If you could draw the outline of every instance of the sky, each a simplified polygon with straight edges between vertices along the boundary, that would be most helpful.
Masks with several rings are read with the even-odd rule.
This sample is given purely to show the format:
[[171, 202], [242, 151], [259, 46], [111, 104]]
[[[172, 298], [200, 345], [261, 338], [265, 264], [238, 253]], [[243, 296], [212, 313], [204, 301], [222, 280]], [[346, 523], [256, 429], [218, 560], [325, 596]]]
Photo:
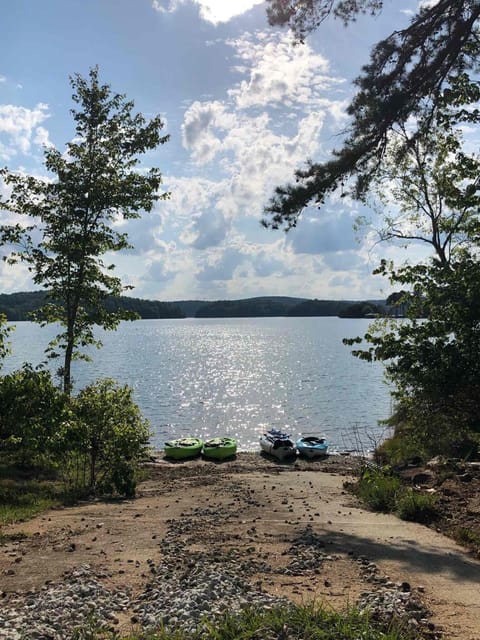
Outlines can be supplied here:
[[[142, 167], [160, 167], [163, 178], [162, 189], [171, 193], [170, 200], [157, 202], [152, 212], [122, 225], [135, 249], [115, 254], [112, 258], [121, 281], [134, 287], [129, 296], [163, 300], [199, 299], [212, 300], [277, 295], [325, 299], [384, 298], [390, 291], [387, 281], [371, 274], [381, 257], [405, 260], [397, 247], [374, 245], [372, 234], [355, 232], [354, 219], [369, 212], [352, 200], [334, 195], [322, 210], [306, 209], [297, 228], [287, 233], [264, 229], [259, 222], [275, 187], [292, 181], [295, 170], [308, 160], [325, 161], [349, 125], [345, 110], [354, 90], [352, 82], [368, 59], [369, 51], [380, 38], [408, 24], [419, 0], [387, 0], [381, 17], [362, 17], [348, 28], [332, 18], [301, 45], [294, 45], [290, 31], [268, 26], [265, 2], [250, 0], [3, 0], [0, 48], [0, 165], [39, 176], [47, 175], [42, 163], [45, 144], [63, 150], [74, 135], [69, 77], [76, 73], [86, 76], [90, 68], [98, 64], [102, 81], [135, 102], [135, 110], [150, 118], [160, 113], [171, 141], [142, 157]], [[34, 289], [25, 268], [0, 263], [0, 294]]]

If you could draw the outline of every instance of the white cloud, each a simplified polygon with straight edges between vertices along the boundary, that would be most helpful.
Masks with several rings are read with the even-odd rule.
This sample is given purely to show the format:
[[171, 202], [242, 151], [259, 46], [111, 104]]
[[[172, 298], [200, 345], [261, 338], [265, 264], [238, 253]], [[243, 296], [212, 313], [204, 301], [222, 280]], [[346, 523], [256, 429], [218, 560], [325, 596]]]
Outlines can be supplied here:
[[419, 3], [419, 9], [427, 9], [432, 7], [438, 4], [439, 0], [420, 0]]
[[49, 147], [54, 146], [49, 139], [49, 134], [48, 130], [41, 126], [38, 126], [35, 131], [35, 135], [33, 139], [33, 143], [42, 146]]
[[151, 262], [143, 278], [143, 279], [148, 280], [152, 280], [158, 283], [159, 282], [163, 283], [164, 282], [173, 279], [176, 274], [174, 270], [169, 269], [163, 259], [157, 260]]
[[183, 4], [190, 2], [199, 5], [202, 19], [215, 25], [222, 22], [227, 22], [251, 9], [255, 6], [262, 3], [263, 0], [153, 0], [152, 7], [157, 11], [161, 13], [173, 13]]
[[235, 116], [227, 111], [226, 106], [218, 101], [209, 102], [203, 103], [196, 101], [191, 106], [185, 113], [184, 122], [182, 126], [182, 137], [184, 146], [192, 151], [192, 156], [195, 161], [207, 162], [211, 161], [222, 147], [222, 142], [219, 136], [221, 132], [229, 129], [235, 122]]
[[7, 79], [6, 76], [2, 75], [0, 75], [0, 83], [5, 83]]
[[[229, 43], [243, 63], [235, 70], [248, 79], [239, 81], [229, 92], [226, 100], [195, 102], [186, 110], [182, 130], [183, 144], [196, 166], [216, 166], [223, 174], [216, 193], [209, 201], [209, 211], [221, 212], [226, 220], [248, 216], [260, 219], [263, 208], [275, 186], [291, 179], [294, 171], [307, 158], [318, 158], [326, 155], [320, 144], [320, 135], [328, 125], [333, 130], [344, 116], [344, 94], [340, 100], [335, 99], [336, 87], [342, 81], [329, 75], [329, 61], [314, 53], [310, 46], [292, 47], [285, 34], [257, 32], [254, 36], [247, 34]], [[205, 209], [198, 207], [197, 214]]]
[[32, 144], [43, 144], [48, 143], [48, 134], [45, 128], [40, 126], [49, 116], [48, 109], [48, 105], [39, 102], [34, 109], [5, 104], [0, 106], [0, 136], [4, 138], [5, 142], [0, 141], [0, 151], [2, 154], [2, 159], [8, 160], [14, 155], [19, 153], [26, 154], [30, 152]]
[[293, 44], [289, 34], [269, 34], [257, 33], [254, 37], [248, 34], [229, 42], [242, 62], [235, 70], [248, 74], [248, 79], [241, 82], [239, 86], [229, 91], [229, 95], [235, 99], [238, 108], [243, 108], [276, 104], [297, 109], [301, 107], [318, 108], [325, 93], [343, 81], [331, 75], [329, 61], [320, 54], [314, 53], [309, 45], [298, 46]]

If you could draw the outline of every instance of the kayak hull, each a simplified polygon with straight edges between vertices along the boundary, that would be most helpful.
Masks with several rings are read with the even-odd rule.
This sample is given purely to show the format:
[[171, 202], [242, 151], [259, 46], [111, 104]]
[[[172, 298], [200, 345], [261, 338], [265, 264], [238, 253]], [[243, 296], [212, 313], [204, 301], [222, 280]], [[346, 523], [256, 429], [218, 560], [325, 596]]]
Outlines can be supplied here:
[[203, 443], [202, 439], [191, 437], [193, 438], [182, 438], [166, 442], [164, 446], [164, 453], [165, 457], [176, 460], [180, 460], [193, 458], [201, 454]]
[[296, 441], [295, 446], [301, 456], [311, 459], [316, 458], [324, 457], [328, 455], [328, 443], [325, 437], [321, 436], [310, 436], [301, 438]]
[[263, 434], [260, 438], [260, 446], [263, 452], [276, 458], [281, 461], [293, 458], [296, 456], [296, 449], [288, 434], [279, 431], [275, 429], [273, 429]]
[[235, 456], [237, 451], [237, 442], [234, 438], [226, 437], [217, 437], [205, 441], [203, 445], [202, 453], [205, 458], [216, 460], [223, 460]]

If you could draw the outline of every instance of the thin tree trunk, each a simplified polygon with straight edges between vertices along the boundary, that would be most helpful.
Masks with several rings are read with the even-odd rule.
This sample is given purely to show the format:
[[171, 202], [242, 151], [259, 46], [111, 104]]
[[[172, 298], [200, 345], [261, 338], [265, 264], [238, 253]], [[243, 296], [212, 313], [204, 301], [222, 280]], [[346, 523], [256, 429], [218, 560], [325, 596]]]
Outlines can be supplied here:
[[74, 338], [73, 331], [69, 327], [68, 332], [67, 344], [64, 357], [63, 378], [63, 390], [65, 394], [70, 395], [72, 390], [71, 371], [71, 365], [73, 354], [74, 342]]

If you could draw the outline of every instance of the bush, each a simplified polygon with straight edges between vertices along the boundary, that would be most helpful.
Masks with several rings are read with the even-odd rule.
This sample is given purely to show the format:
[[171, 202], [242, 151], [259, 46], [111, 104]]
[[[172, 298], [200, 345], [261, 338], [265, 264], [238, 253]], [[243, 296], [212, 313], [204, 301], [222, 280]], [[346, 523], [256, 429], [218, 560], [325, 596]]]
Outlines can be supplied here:
[[355, 488], [355, 492], [373, 511], [392, 512], [395, 508], [398, 494], [402, 487], [400, 479], [384, 470], [369, 467], [365, 467]]
[[471, 403], [468, 397], [457, 397], [455, 406], [450, 406], [448, 411], [442, 405], [441, 399], [432, 406], [417, 399], [403, 397], [398, 403], [394, 413], [385, 423], [394, 429], [393, 437], [385, 441], [378, 449], [376, 453], [376, 460], [383, 462], [388, 461], [389, 464], [401, 464], [412, 458], [417, 457], [427, 460], [438, 455], [466, 459], [476, 459], [480, 450], [480, 431], [477, 420], [468, 421], [469, 412], [465, 410]]
[[51, 463], [57, 433], [67, 410], [68, 398], [54, 385], [49, 372], [41, 369], [34, 370], [29, 364], [21, 369], [0, 378], [0, 444], [4, 454], [8, 454], [12, 461], [21, 465], [43, 465]]
[[374, 454], [375, 460], [379, 464], [399, 467], [403, 466], [412, 460], [419, 461], [423, 460], [428, 457], [424, 450], [412, 437], [396, 434], [381, 443], [376, 449]]
[[388, 467], [377, 467], [367, 464], [362, 470], [358, 482], [352, 486], [352, 491], [367, 505], [374, 511], [395, 512], [400, 519], [427, 524], [432, 521], [437, 515], [436, 505], [437, 497], [433, 495], [418, 492], [404, 486], [400, 478], [394, 475]]
[[148, 423], [142, 419], [138, 406], [133, 402], [131, 390], [110, 380], [99, 381], [83, 389], [76, 398], [70, 398], [55, 386], [48, 371], [25, 365], [22, 369], [0, 378], [0, 445], [2, 469], [7, 472], [7, 477], [18, 478], [21, 469], [31, 478], [59, 473], [66, 485], [64, 489], [70, 498], [83, 497], [92, 493], [119, 493], [126, 496], [134, 496], [140, 459], [145, 455], [149, 440]]
[[464, 527], [458, 527], [452, 530], [452, 534], [453, 538], [460, 544], [468, 548], [472, 549], [476, 551], [480, 551], [480, 531], [476, 531], [470, 528]]
[[149, 436], [148, 422], [142, 418], [138, 406], [133, 402], [131, 389], [126, 386], [118, 386], [112, 379], [98, 381], [82, 390], [72, 402], [73, 420], [64, 426], [64, 441], [68, 450], [70, 473], [74, 472], [76, 482], [83, 477], [83, 484], [92, 492], [110, 493], [116, 491], [122, 495], [131, 496], [135, 493], [137, 471], [139, 463], [148, 450]]
[[411, 521], [427, 524], [434, 520], [437, 515], [436, 505], [437, 497], [433, 495], [421, 493], [410, 489], [404, 492], [397, 500], [396, 513], [402, 520]]

